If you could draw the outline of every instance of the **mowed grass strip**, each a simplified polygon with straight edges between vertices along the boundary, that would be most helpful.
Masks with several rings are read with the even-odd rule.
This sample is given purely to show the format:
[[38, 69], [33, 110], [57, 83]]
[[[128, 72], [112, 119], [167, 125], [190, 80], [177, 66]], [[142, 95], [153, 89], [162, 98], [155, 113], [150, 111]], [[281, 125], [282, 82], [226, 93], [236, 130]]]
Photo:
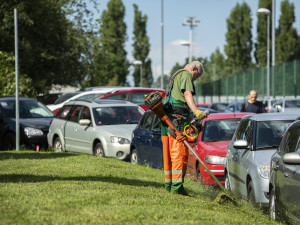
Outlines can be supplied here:
[[189, 178], [185, 179], [185, 187], [192, 197], [187, 197], [171, 194], [165, 191], [163, 185], [163, 171], [150, 168], [146, 166], [135, 165], [115, 159], [94, 157], [89, 155], [69, 153], [37, 152], [27, 151], [9, 151], [0, 153], [0, 224], [271, 224], [267, 216], [260, 210], [256, 209], [241, 200], [238, 206], [228, 203], [221, 205], [214, 201], [219, 192], [217, 188], [204, 187]]

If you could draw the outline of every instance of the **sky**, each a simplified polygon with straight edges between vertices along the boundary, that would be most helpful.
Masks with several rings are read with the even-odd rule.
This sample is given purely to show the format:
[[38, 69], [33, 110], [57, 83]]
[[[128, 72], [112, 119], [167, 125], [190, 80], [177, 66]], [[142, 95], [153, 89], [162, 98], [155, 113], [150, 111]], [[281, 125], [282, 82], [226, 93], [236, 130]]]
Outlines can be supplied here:
[[[167, 0], [122, 0], [125, 7], [125, 22], [127, 26], [127, 33], [128, 39], [126, 45], [127, 57], [130, 62], [134, 61], [132, 54], [134, 13], [133, 4], [136, 4], [143, 15], [147, 15], [148, 19], [147, 24], [147, 33], [151, 47], [149, 57], [152, 61], [152, 68], [153, 76], [155, 80], [161, 75], [161, 67], [162, 63], [161, 50], [161, 26], [162, 16], [161, 3], [163, 2], [164, 48], [164, 74], [169, 74], [176, 62], [183, 64], [188, 56], [188, 47], [180, 44], [183, 41], [188, 41], [190, 32], [189, 26], [183, 26], [185, 17], [194, 17], [200, 21], [198, 25], [193, 28], [193, 56], [198, 57], [208, 57], [219, 47], [220, 51], [224, 54], [224, 46], [226, 43], [226, 39], [225, 35], [227, 31], [226, 21], [236, 4], [246, 2], [251, 9], [253, 44], [255, 43], [256, 35], [257, 18], [256, 13], [258, 6], [259, 0]], [[294, 26], [300, 35], [300, 0], [290, 0], [288, 1], [294, 3], [296, 20]], [[98, 0], [100, 12], [94, 16], [100, 18], [102, 11], [107, 9], [107, 4], [110, 0]], [[275, 0], [276, 17], [275, 22], [276, 29], [278, 26], [278, 22], [280, 15], [280, 4], [282, 0]], [[133, 85], [132, 75], [130, 75], [127, 80]], [[270, 25], [272, 24], [270, 17]]]

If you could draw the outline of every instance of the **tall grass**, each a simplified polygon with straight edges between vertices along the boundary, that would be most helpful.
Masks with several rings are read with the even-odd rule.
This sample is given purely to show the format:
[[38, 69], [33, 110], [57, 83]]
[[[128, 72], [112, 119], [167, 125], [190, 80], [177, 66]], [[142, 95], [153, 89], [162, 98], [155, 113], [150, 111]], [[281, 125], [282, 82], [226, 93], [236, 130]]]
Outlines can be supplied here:
[[185, 187], [192, 197], [170, 194], [163, 189], [163, 171], [144, 166], [135, 165], [115, 159], [99, 158], [83, 154], [21, 151], [11, 151], [9, 152], [0, 152], [0, 224], [267, 224], [271, 223], [266, 215], [260, 210], [256, 209], [244, 202], [240, 201], [238, 206], [228, 203], [221, 205], [214, 201], [219, 192], [216, 188], [204, 187], [188, 178], [185, 182]]

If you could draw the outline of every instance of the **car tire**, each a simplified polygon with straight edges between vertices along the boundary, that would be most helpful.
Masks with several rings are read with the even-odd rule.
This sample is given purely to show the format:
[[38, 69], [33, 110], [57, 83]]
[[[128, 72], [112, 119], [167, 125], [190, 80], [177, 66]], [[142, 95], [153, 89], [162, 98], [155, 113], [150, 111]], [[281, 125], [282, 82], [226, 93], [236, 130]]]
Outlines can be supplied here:
[[16, 137], [14, 133], [8, 133], [4, 136], [3, 141], [4, 149], [7, 150], [15, 150], [16, 148]]
[[54, 141], [53, 148], [55, 153], [56, 152], [63, 152], [62, 142], [61, 141], [59, 137], [56, 137]]
[[247, 198], [250, 203], [254, 205], [256, 204], [255, 195], [253, 183], [251, 180], [248, 184], [247, 189]]
[[278, 213], [278, 206], [276, 204], [276, 197], [274, 188], [273, 188], [270, 193], [269, 208], [269, 216], [270, 220], [274, 221], [278, 221], [279, 220]]
[[203, 183], [203, 182], [200, 170], [200, 165], [198, 164], [196, 168], [196, 175], [197, 181], [199, 181], [202, 185]]
[[225, 182], [224, 186], [227, 191], [231, 191], [231, 189], [229, 177], [228, 172], [225, 174]]
[[138, 155], [136, 149], [133, 149], [130, 157], [132, 159], [130, 160], [132, 164], [139, 164], [138, 159]]
[[93, 154], [94, 152], [94, 156], [99, 157], [105, 157], [105, 155], [103, 147], [101, 143], [99, 142], [95, 145], [94, 149]]

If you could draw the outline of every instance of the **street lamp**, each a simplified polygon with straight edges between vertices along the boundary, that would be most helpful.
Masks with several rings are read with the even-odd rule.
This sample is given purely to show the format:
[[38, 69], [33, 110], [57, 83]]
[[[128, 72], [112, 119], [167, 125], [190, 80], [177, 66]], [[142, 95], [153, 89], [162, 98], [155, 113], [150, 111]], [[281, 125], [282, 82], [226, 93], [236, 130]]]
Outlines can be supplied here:
[[139, 65], [140, 67], [140, 86], [141, 88], [143, 83], [142, 80], [142, 61], [138, 60], [137, 60], [133, 62], [133, 65]]
[[192, 60], [192, 47], [193, 39], [192, 41], [193, 31], [193, 27], [197, 26], [200, 22], [200, 20], [199, 20], [194, 17], [185, 17], [185, 22], [184, 20], [183, 26], [188, 26], [190, 27], [189, 42], [189, 53], [190, 51], [189, 56], [189, 62], [193, 61]]
[[257, 10], [257, 13], [267, 15], [267, 98], [270, 99], [270, 69], [269, 71], [270, 63], [270, 53], [269, 38], [270, 36], [269, 31], [270, 21], [269, 16], [270, 18], [270, 10], [265, 8], [261, 8]]

